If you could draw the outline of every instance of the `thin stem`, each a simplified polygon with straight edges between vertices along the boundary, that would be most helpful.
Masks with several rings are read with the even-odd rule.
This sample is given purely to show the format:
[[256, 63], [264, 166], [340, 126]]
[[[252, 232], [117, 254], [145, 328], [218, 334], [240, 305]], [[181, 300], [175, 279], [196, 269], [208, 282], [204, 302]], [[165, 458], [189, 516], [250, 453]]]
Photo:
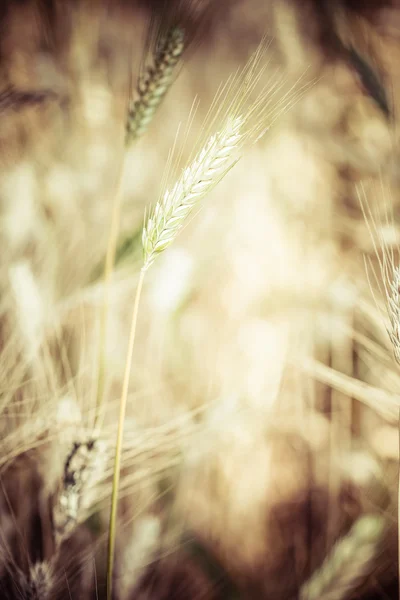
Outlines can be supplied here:
[[97, 428], [101, 428], [104, 417], [104, 392], [105, 380], [106, 358], [106, 342], [108, 315], [109, 309], [111, 281], [115, 259], [119, 229], [120, 218], [123, 190], [123, 182], [125, 169], [126, 155], [125, 153], [119, 171], [117, 186], [114, 198], [110, 229], [104, 270], [104, 301], [102, 305], [102, 310], [100, 318], [100, 333], [99, 346], [98, 369], [96, 399], [96, 407], [95, 416]]
[[130, 331], [127, 358], [125, 368], [122, 392], [120, 403], [118, 426], [113, 477], [111, 506], [109, 528], [108, 552], [107, 567], [107, 600], [112, 600], [112, 580], [114, 560], [118, 497], [120, 477], [121, 460], [124, 424], [129, 383], [130, 378], [138, 312], [145, 271], [141, 269], [137, 288], [135, 298]]

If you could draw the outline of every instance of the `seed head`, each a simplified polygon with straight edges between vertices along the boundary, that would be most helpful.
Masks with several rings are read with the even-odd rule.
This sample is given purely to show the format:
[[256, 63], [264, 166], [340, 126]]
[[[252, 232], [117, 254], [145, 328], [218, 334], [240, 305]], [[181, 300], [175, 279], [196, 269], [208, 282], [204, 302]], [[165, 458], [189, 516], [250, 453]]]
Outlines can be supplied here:
[[182, 176], [171, 190], [166, 192], [161, 200], [157, 203], [153, 212], [143, 230], [142, 240], [144, 253], [144, 269], [148, 268], [159, 254], [170, 245], [183, 226], [185, 221], [193, 209], [198, 203], [222, 178], [235, 162], [233, 154], [237, 148], [242, 137], [241, 130], [244, 120], [239, 118], [229, 119], [224, 129], [212, 136], [191, 165], [183, 171]]
[[172, 82], [174, 69], [180, 58], [184, 48], [184, 34], [182, 29], [178, 27], [174, 27], [159, 41], [154, 53], [154, 65], [148, 68], [144, 74], [139, 80], [137, 92], [138, 98], [129, 105], [126, 127], [126, 146], [145, 132], [156, 111], [167, 92]]

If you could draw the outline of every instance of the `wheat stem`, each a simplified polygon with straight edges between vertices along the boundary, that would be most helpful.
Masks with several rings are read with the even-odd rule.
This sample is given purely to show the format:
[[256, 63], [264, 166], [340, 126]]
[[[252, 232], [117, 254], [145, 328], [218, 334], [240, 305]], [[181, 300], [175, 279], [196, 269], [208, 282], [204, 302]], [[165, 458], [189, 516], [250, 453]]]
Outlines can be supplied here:
[[120, 475], [123, 434], [129, 383], [131, 370], [133, 351], [136, 332], [136, 328], [139, 306], [145, 272], [142, 268], [140, 275], [136, 292], [132, 317], [129, 339], [127, 358], [125, 368], [120, 404], [114, 467], [112, 489], [111, 509], [110, 514], [108, 548], [107, 571], [107, 599], [112, 600], [112, 580], [114, 561], [117, 514], [118, 498]]
[[109, 531], [108, 561], [107, 568], [107, 599], [111, 600], [113, 567], [114, 561], [118, 498], [124, 424], [136, 329], [140, 298], [145, 274], [157, 255], [170, 245], [197, 202], [207, 194], [234, 164], [231, 155], [241, 139], [240, 129], [243, 123], [243, 119], [228, 120], [227, 126], [220, 132], [211, 137], [209, 141], [189, 168], [185, 170], [182, 177], [174, 187], [172, 191], [165, 194], [162, 201], [156, 205], [153, 217], [149, 219], [143, 230], [144, 264], [141, 270], [134, 303], [120, 406], [114, 466]]

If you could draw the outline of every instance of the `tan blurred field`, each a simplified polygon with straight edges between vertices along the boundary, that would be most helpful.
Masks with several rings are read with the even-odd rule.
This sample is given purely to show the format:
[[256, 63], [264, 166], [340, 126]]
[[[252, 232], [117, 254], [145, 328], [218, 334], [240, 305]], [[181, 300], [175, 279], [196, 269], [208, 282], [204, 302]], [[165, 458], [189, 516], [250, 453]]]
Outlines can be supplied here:
[[[246, 115], [244, 142], [218, 158], [226, 171], [194, 207], [170, 244], [145, 273], [127, 392], [112, 597], [119, 600], [272, 600], [395, 599], [398, 594], [398, 491], [400, 367], [396, 361], [400, 346], [399, 238], [399, 183], [397, 114], [400, 97], [400, 5], [383, 3], [262, 0], [143, 2], [6, 2], [0, 12], [0, 152], [1, 160], [0, 197], [0, 374], [0, 597], [7, 599], [106, 599], [106, 559], [115, 446], [134, 301], [143, 262], [142, 229], [158, 200], [160, 204], [210, 136], [220, 134], [231, 116]], [[140, 96], [137, 80], [162, 52], [148, 33], [158, 26], [178, 25], [184, 32], [184, 49], [165, 96], [143, 134], [128, 147], [123, 145], [129, 101]], [[109, 280], [103, 275], [106, 256], [112, 256], [112, 221], [117, 214], [118, 234]], [[200, 171], [213, 149], [199, 159], [191, 192], [206, 181]]]

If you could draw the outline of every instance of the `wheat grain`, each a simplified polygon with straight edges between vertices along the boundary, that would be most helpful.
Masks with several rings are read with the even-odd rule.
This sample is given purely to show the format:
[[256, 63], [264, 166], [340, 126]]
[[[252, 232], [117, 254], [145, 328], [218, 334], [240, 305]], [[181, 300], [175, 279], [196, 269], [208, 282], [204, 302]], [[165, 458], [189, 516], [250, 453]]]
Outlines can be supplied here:
[[126, 128], [126, 144], [128, 145], [145, 132], [155, 113], [167, 92], [172, 82], [174, 70], [182, 54], [184, 47], [184, 34], [182, 29], [178, 27], [174, 27], [165, 35], [164, 39], [159, 42], [154, 54], [154, 66], [148, 68], [143, 76], [139, 79], [138, 90], [138, 100], [132, 101], [129, 107]]
[[232, 155], [237, 148], [242, 136], [241, 129], [244, 122], [244, 118], [238, 117], [234, 119], [229, 119], [224, 129], [212, 136], [191, 165], [185, 169], [180, 179], [171, 190], [166, 192], [161, 201], [157, 202], [154, 210], [143, 230], [142, 240], [144, 255], [144, 270], [148, 269], [158, 255], [171, 244], [181, 229], [185, 221], [193, 209], [204, 196], [217, 184], [236, 161]]
[[242, 137], [241, 129], [245, 119], [238, 117], [229, 119], [222, 131], [212, 136], [192, 164], [184, 171], [180, 180], [176, 183], [171, 192], [166, 192], [161, 201], [157, 203], [152, 216], [143, 229], [144, 264], [141, 270], [134, 303], [120, 406], [115, 457], [110, 517], [107, 577], [107, 599], [112, 600], [112, 588], [118, 499], [124, 424], [128, 391], [140, 298], [145, 273], [160, 253], [171, 244], [196, 204], [215, 186], [236, 162], [232, 155], [238, 147]]
[[350, 593], [356, 589], [368, 575], [372, 562], [376, 555], [377, 546], [381, 540], [385, 525], [385, 519], [377, 515], [367, 515], [359, 518], [348, 534], [339, 541], [316, 573], [312, 575], [311, 579], [302, 586], [299, 596], [300, 600], [341, 600], [348, 597]]

